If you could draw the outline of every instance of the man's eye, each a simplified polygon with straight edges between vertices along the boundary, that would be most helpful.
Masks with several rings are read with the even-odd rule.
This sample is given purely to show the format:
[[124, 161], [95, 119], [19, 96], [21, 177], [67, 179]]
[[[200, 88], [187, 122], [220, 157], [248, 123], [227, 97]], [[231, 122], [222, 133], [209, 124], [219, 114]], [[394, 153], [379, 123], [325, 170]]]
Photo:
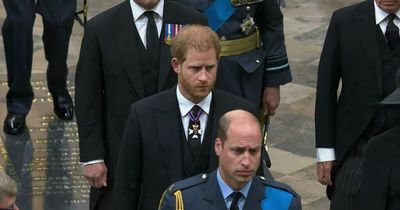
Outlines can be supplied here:
[[245, 151], [243, 149], [239, 148], [234, 148], [233, 151], [234, 152], [237, 154], [241, 154]]

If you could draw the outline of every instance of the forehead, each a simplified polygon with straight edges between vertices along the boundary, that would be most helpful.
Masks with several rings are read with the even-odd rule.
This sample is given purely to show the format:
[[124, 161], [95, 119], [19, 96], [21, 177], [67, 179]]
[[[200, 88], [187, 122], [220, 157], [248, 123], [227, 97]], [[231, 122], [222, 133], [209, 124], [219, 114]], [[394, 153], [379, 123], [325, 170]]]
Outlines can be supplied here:
[[258, 127], [256, 126], [248, 126], [244, 125], [241, 127], [231, 127], [228, 129], [227, 136], [227, 142], [228, 142], [232, 145], [247, 147], [245, 146], [254, 147], [255, 147], [261, 144], [261, 133]]

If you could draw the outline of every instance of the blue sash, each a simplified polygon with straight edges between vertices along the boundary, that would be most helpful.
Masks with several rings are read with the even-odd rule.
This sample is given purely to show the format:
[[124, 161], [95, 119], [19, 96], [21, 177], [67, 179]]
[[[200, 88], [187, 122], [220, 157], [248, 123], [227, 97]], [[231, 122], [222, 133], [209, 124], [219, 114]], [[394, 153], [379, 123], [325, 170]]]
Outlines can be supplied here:
[[206, 10], [204, 13], [208, 18], [209, 26], [215, 31], [217, 31], [232, 15], [235, 11], [234, 7], [229, 0], [215, 0]]
[[261, 201], [261, 206], [263, 210], [285, 210], [289, 209], [292, 199], [293, 195], [290, 193], [286, 191], [271, 187], [267, 186], [269, 187], [266, 187], [265, 192], [266, 198]]

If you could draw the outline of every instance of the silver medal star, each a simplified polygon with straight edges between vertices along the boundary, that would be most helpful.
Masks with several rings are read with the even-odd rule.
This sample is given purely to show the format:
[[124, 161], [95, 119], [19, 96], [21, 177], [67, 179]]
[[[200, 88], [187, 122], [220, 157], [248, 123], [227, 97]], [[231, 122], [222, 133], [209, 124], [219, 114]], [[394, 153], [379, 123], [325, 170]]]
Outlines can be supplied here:
[[193, 125], [193, 129], [189, 129], [189, 135], [192, 135], [193, 134], [192, 138], [195, 139], [200, 138], [197, 136], [202, 134], [202, 132], [200, 128], [199, 130], [199, 125]]
[[246, 18], [243, 20], [241, 25], [240, 26], [242, 30], [242, 32], [243, 32], [247, 35], [248, 35], [255, 24], [255, 23], [252, 17], [251, 18], [249, 14], [247, 14]]

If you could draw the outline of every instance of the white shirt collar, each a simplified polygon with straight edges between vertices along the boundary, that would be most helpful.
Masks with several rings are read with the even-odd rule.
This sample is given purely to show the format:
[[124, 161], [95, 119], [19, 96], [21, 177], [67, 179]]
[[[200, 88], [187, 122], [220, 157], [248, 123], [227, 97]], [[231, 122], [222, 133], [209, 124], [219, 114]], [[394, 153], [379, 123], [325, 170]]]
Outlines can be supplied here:
[[[185, 117], [194, 105], [196, 105], [196, 104], [185, 98], [181, 93], [179, 89], [179, 86], [177, 86], [176, 91], [178, 102], [182, 117]], [[208, 115], [209, 115], [210, 108], [212, 97], [212, 92], [210, 92], [205, 98], [198, 103], [197, 102], [198, 107], [199, 105], [203, 111]]]
[[[147, 11], [147, 10], [138, 5], [134, 0], [130, 0], [130, 3], [134, 20], [135, 22], [140, 18], [143, 13]], [[151, 11], [155, 12], [157, 14], [162, 18], [163, 16], [164, 0], [160, 0], [154, 8], [149, 11]]]
[[[385, 21], [385, 19], [389, 14], [381, 9], [376, 3], [374, 0], [375, 15], [376, 25], [380, 24], [383, 21]], [[400, 10], [399, 10], [395, 13], [397, 17], [400, 17]]]

